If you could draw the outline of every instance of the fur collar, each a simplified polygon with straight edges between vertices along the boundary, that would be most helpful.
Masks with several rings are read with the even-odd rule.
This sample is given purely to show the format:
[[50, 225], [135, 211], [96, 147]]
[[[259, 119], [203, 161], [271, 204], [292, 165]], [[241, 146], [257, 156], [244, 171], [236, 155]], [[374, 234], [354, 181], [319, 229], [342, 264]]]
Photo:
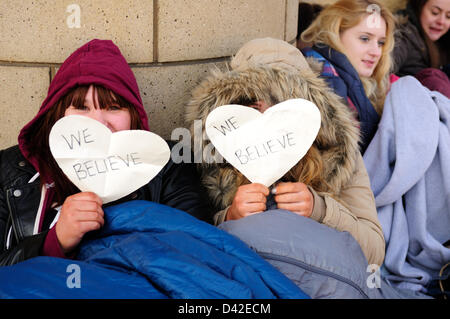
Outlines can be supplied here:
[[[215, 70], [192, 91], [192, 96], [186, 107], [186, 121], [194, 137], [194, 120], [202, 120], [203, 126], [203, 149], [209, 142], [204, 127], [207, 115], [216, 107], [244, 99], [265, 100], [273, 105], [292, 98], [303, 98], [314, 102], [321, 112], [322, 122], [320, 130], [315, 142], [323, 156], [326, 180], [331, 187], [331, 193], [339, 194], [342, 186], [348, 182], [354, 172], [356, 158], [359, 151], [358, 143], [359, 139], [359, 131], [358, 126], [351, 111], [327, 85], [325, 81], [314, 71], [307, 69], [294, 73], [272, 67], [259, 66], [242, 71], [229, 71], [223, 72]], [[199, 168], [202, 175], [202, 180], [216, 209], [222, 209], [230, 205], [237, 189], [236, 182], [236, 170], [228, 164], [216, 164], [200, 163]], [[317, 65], [312, 69], [318, 69]]]

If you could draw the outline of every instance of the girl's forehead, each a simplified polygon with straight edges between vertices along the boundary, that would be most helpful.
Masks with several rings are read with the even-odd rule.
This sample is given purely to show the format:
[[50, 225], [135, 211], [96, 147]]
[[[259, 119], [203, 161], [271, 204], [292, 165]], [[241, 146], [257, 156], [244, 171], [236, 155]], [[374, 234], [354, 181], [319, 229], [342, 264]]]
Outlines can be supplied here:
[[383, 17], [378, 13], [373, 13], [362, 18], [360, 22], [355, 26], [351, 28], [354, 32], [363, 33], [369, 34], [381, 38], [386, 37], [386, 23]]
[[86, 102], [90, 101], [92, 102], [95, 95], [96, 98], [97, 94], [97, 91], [95, 90], [93, 85], [91, 85], [88, 90], [85, 96], [85, 100]]
[[[102, 95], [99, 95], [98, 90], [98, 88], [93, 85], [90, 85], [88, 90], [84, 98], [85, 102], [96, 102], [103, 99], [101, 99]], [[107, 95], [106, 99], [111, 102], [112, 102], [116, 101], [116, 97], [113, 91], [107, 91]]]
[[448, 0], [428, 0], [425, 4], [424, 6], [431, 7], [436, 7], [444, 11], [445, 12], [450, 12], [450, 1]]

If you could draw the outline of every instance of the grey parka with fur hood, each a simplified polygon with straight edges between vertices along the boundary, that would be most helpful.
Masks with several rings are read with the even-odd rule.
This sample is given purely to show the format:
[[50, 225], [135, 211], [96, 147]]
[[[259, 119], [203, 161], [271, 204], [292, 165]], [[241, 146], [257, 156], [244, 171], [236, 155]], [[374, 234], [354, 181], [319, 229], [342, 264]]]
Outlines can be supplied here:
[[[201, 120], [203, 124], [203, 149], [210, 143], [205, 132], [204, 125], [207, 115], [218, 106], [234, 103], [241, 100], [266, 101], [270, 106], [292, 98], [303, 98], [314, 102], [321, 112], [322, 122], [320, 130], [315, 142], [319, 149], [323, 158], [326, 179], [331, 188], [328, 193], [319, 193], [309, 187], [314, 197], [314, 206], [311, 218], [337, 230], [349, 232], [359, 243], [369, 263], [381, 265], [384, 259], [385, 243], [381, 227], [377, 217], [375, 202], [366, 170], [358, 148], [359, 130], [351, 112], [327, 86], [323, 79], [308, 67], [298, 72], [289, 72], [284, 69], [271, 66], [260, 65], [243, 70], [223, 72], [216, 70], [193, 90], [191, 99], [186, 107], [186, 119], [194, 137], [194, 120]], [[203, 163], [198, 165], [202, 175], [202, 181], [208, 192], [209, 197], [216, 208], [215, 223], [219, 224], [225, 220], [227, 209], [231, 204], [237, 190], [236, 171], [227, 163]]]

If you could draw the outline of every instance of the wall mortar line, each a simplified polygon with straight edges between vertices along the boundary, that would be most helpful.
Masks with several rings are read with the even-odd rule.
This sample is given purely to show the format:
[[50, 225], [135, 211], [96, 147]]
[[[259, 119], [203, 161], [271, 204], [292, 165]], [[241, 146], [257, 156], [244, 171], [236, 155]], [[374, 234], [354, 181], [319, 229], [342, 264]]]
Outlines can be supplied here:
[[[175, 66], [190, 65], [195, 64], [199, 64], [225, 62], [230, 59], [230, 56], [222, 56], [224, 57], [209, 58], [193, 60], [172, 61], [160, 62], [148, 62], [128, 63], [130, 67], [152, 67]], [[43, 67], [56, 69], [60, 67], [62, 63], [50, 63], [28, 62], [18, 62], [0, 61], [0, 66], [9, 67], [32, 67], [39, 68]]]
[[158, 44], [159, 44], [158, 34], [159, 12], [159, 1], [157, 0], [153, 0], [153, 60], [154, 62], [158, 62], [159, 56], [159, 48]]
[[287, 13], [288, 7], [288, 0], [285, 0], [284, 3], [285, 8], [284, 13], [285, 13], [284, 18], [284, 31], [283, 40], [287, 41], [287, 23], [288, 11]]

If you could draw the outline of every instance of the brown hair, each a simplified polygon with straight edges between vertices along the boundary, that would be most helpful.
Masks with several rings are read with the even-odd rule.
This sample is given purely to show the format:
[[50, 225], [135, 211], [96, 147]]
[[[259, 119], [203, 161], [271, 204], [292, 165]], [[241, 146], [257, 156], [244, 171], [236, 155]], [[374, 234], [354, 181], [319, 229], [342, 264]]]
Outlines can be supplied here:
[[414, 13], [418, 19], [419, 18], [421, 14], [421, 12], [423, 8], [428, 1], [429, 0], [409, 0], [408, 4], [410, 5], [414, 12]]
[[[71, 105], [80, 108], [84, 106], [85, 98], [90, 86], [77, 86], [70, 91], [51, 107], [46, 114], [42, 117], [30, 128], [27, 139], [30, 156], [36, 159], [39, 167], [40, 175], [48, 178], [54, 183], [55, 195], [54, 199], [58, 205], [61, 205], [67, 197], [80, 191], [66, 176], [59, 167], [51, 153], [49, 145], [49, 135], [53, 126], [60, 118], [64, 117], [66, 109]], [[131, 129], [142, 129], [142, 123], [135, 106], [119, 95], [116, 94], [110, 90], [98, 85], [93, 85], [95, 91], [98, 95], [98, 101], [99, 105], [94, 105], [95, 108], [105, 109], [114, 104], [118, 104], [121, 108], [125, 108], [129, 111], [131, 119]], [[49, 182], [41, 178], [41, 184]]]
[[372, 4], [380, 8], [380, 14], [386, 23], [386, 41], [382, 51], [382, 55], [371, 77], [369, 78], [361, 78], [367, 95], [377, 112], [381, 114], [385, 98], [390, 86], [389, 78], [392, 66], [391, 53], [394, 47], [395, 18], [389, 10], [376, 0], [340, 0], [324, 9], [307, 30], [302, 33], [302, 40], [313, 43], [317, 45], [324, 44], [340, 52], [345, 54], [345, 49], [342, 45], [340, 38], [340, 33], [357, 25], [365, 16], [371, 14], [368, 10]]

